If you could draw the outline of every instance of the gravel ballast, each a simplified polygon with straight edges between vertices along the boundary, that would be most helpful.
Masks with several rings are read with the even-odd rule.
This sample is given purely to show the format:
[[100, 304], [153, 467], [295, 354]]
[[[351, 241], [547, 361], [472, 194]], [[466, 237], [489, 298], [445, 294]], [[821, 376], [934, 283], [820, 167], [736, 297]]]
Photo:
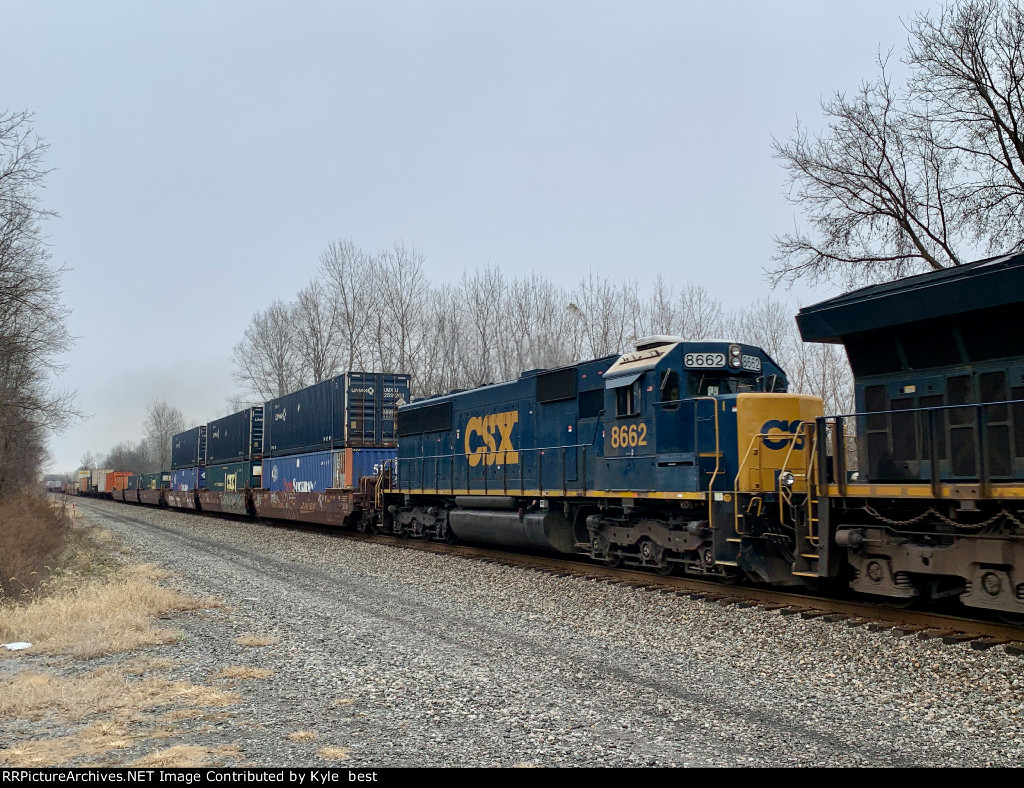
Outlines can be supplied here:
[[[220, 725], [185, 727], [182, 740], [206, 746], [238, 745], [247, 765], [317, 765], [324, 745], [345, 749], [340, 762], [349, 766], [648, 766], [1018, 765], [1024, 755], [1024, 660], [999, 648], [982, 651], [752, 608], [743, 609], [636, 589], [331, 536], [325, 533], [102, 502], [81, 504], [90, 522], [117, 532], [138, 560], [153, 560], [175, 573], [171, 583], [190, 595], [218, 597], [225, 607], [174, 618], [186, 636], [180, 644], [149, 650], [181, 658], [180, 677], [202, 684], [228, 665], [252, 665], [273, 671], [271, 678], [245, 682], [234, 716]], [[278, 637], [278, 644], [255, 650], [234, 644], [237, 637], [253, 633]], [[297, 731], [312, 731], [316, 740], [288, 740]], [[8, 674], [16, 661], [1, 663]]]

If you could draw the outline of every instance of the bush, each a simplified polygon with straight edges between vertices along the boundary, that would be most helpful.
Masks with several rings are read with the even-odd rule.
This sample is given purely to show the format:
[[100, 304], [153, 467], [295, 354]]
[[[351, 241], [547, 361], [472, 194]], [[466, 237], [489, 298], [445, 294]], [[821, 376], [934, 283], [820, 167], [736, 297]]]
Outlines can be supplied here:
[[0, 498], [0, 598], [20, 596], [37, 588], [57, 559], [63, 547], [64, 534], [69, 524], [68, 516], [60, 509], [55, 508], [43, 498], [26, 494]]

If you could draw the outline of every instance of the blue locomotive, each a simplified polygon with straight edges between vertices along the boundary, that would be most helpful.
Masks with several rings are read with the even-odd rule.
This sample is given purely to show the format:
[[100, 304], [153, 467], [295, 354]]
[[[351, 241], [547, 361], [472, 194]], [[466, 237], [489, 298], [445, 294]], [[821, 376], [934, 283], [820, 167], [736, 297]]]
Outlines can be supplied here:
[[792, 556], [775, 546], [790, 523], [779, 523], [780, 496], [801, 496], [805, 478], [804, 428], [821, 415], [820, 399], [787, 393], [787, 377], [766, 352], [752, 345], [716, 341], [688, 342], [676, 337], [656, 336], [639, 341], [635, 351], [556, 369], [526, 371], [517, 380], [415, 402], [398, 410], [398, 463], [385, 504], [385, 529], [420, 538], [453, 539], [572, 553], [581, 551], [612, 566], [622, 562], [666, 572], [679, 568], [702, 575], [750, 575], [772, 582], [792, 582]]

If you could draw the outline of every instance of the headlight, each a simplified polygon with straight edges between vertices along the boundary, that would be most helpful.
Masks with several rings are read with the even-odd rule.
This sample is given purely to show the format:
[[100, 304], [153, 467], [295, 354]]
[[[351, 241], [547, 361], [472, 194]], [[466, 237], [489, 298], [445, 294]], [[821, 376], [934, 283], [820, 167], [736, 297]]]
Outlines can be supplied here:
[[729, 348], [729, 363], [731, 367], [739, 369], [743, 360], [741, 360], [742, 352], [739, 345], [731, 345]]
[[783, 471], [779, 476], [779, 484], [784, 487], [789, 488], [794, 484], [795, 478], [793, 473], [788, 471]]

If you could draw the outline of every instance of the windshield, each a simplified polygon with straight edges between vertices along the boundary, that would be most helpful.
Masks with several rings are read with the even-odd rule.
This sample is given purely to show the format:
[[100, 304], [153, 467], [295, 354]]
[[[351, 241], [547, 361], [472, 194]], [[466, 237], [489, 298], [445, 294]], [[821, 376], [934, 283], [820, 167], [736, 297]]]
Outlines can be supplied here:
[[719, 373], [690, 373], [687, 380], [687, 395], [691, 397], [698, 396], [714, 396], [722, 394], [740, 393], [756, 391], [757, 377], [723, 375]]

